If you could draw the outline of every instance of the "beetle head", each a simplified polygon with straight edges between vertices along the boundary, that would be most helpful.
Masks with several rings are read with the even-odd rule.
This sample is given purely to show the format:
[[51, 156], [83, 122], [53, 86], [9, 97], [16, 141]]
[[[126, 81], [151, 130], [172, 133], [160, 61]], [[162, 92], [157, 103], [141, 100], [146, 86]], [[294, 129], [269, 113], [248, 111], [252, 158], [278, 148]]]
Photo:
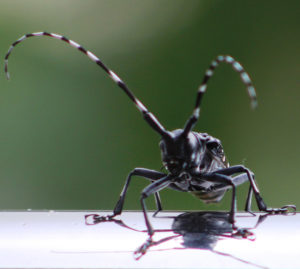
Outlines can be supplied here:
[[162, 158], [163, 163], [165, 167], [170, 173], [174, 175], [178, 175], [183, 172], [193, 168], [199, 166], [200, 159], [201, 155], [201, 143], [193, 132], [190, 132], [186, 135], [183, 129], [179, 129], [168, 132], [167, 135], [163, 136], [160, 142], [160, 146]]

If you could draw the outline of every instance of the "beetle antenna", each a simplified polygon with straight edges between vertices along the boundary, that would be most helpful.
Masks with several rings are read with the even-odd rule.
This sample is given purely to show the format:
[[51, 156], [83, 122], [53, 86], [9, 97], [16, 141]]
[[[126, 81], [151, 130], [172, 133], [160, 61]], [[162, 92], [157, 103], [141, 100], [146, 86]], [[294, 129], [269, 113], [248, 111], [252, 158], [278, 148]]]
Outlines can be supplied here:
[[157, 132], [162, 136], [168, 136], [168, 132], [165, 129], [157, 119], [142, 103], [132, 92], [127, 86], [113, 71], [108, 68], [104, 64], [96, 55], [82, 47], [81, 45], [74, 41], [69, 39], [64, 36], [58, 34], [45, 32], [36, 32], [34, 33], [26, 34], [12, 44], [9, 49], [5, 57], [5, 72], [7, 79], [9, 79], [8, 64], [8, 59], [14, 47], [26, 39], [30, 37], [46, 36], [54, 38], [60, 40], [64, 41], [73, 47], [80, 51], [86, 55], [94, 62], [104, 70], [110, 77], [127, 95], [131, 99], [138, 109], [142, 114], [147, 123]]
[[233, 69], [239, 73], [241, 78], [242, 82], [246, 85], [248, 94], [250, 98], [252, 108], [256, 108], [257, 102], [256, 92], [251, 80], [248, 74], [245, 70], [241, 64], [232, 57], [228, 55], [219, 55], [216, 59], [212, 61], [210, 66], [207, 70], [205, 74], [204, 78], [201, 84], [198, 89], [196, 100], [196, 102], [193, 113], [188, 120], [185, 125], [183, 134], [186, 135], [192, 130], [196, 123], [199, 118], [200, 112], [200, 107], [201, 101], [203, 96], [206, 91], [208, 81], [212, 76], [217, 66], [222, 62], [224, 62], [232, 65]]

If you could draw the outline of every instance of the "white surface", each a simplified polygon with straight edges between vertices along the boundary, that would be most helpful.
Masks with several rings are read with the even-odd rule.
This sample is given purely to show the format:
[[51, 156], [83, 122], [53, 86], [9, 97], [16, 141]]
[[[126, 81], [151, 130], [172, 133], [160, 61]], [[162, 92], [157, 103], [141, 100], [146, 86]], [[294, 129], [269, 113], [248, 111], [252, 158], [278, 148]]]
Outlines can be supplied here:
[[[273, 268], [300, 268], [300, 214], [289, 216], [270, 216], [253, 231], [256, 236], [256, 240], [227, 238], [223, 237], [216, 244], [214, 251], [209, 250], [185, 248], [182, 244], [184, 239], [180, 236], [153, 247], [137, 262], [133, 257], [133, 252], [147, 240], [147, 233], [128, 229], [112, 222], [101, 223], [89, 226], [85, 224], [84, 215], [95, 213], [106, 216], [107, 212], [89, 212], [30, 212], [0, 212], [0, 268], [7, 268], [154, 268], [255, 268], [254, 264], [264, 267]], [[141, 212], [124, 212], [119, 218], [127, 225], [134, 229], [145, 230], [144, 220]], [[237, 226], [242, 227], [254, 227], [258, 217], [252, 217], [248, 214], [238, 213], [237, 218]], [[170, 229], [174, 218], [150, 218], [155, 229]], [[155, 241], [175, 234], [171, 231], [157, 232], [154, 237]], [[181, 214], [177, 212], [160, 213], [160, 216], [175, 216]], [[224, 255], [216, 253], [221, 251]]]

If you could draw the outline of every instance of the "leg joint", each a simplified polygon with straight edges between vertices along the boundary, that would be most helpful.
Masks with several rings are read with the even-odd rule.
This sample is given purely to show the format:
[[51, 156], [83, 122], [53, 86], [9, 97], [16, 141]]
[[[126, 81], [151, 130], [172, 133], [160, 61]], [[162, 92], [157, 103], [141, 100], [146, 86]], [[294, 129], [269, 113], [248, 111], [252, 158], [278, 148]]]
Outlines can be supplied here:
[[140, 198], [140, 200], [143, 200], [147, 198], [149, 196], [144, 192], [142, 192]]

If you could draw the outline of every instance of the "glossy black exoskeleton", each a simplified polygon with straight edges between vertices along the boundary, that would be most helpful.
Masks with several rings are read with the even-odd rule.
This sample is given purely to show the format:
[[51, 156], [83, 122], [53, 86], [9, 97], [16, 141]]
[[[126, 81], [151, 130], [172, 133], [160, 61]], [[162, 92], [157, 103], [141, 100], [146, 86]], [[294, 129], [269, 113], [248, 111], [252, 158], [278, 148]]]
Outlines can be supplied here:
[[295, 206], [289, 205], [276, 209], [267, 207], [262, 198], [254, 180], [254, 174], [247, 168], [242, 165], [230, 166], [225, 157], [221, 142], [217, 139], [205, 133], [200, 133], [192, 131], [200, 115], [200, 105], [203, 95], [206, 91], [208, 80], [213, 74], [216, 67], [222, 62], [232, 65], [233, 69], [239, 73], [242, 81], [246, 85], [249, 96], [251, 100], [252, 107], [256, 107], [256, 93], [249, 76], [240, 63], [228, 55], [220, 55], [212, 62], [204, 77], [203, 81], [198, 90], [194, 110], [191, 116], [186, 123], [183, 129], [171, 131], [167, 131], [156, 118], [129, 89], [123, 81], [111, 70], [93, 53], [85, 49], [79, 44], [61, 35], [47, 32], [38, 32], [24, 35], [11, 45], [8, 52], [5, 57], [5, 71], [8, 78], [8, 58], [15, 46], [30, 37], [45, 36], [64, 41], [86, 55], [106, 72], [115, 83], [123, 90], [136, 106], [138, 110], [142, 113], [144, 119], [161, 137], [160, 145], [163, 163], [168, 173], [160, 172], [144, 168], [135, 168], [128, 176], [121, 194], [112, 214], [107, 216], [96, 216], [94, 220], [97, 222], [109, 220], [122, 213], [124, 203], [127, 190], [133, 176], [137, 176], [144, 177], [152, 182], [142, 191], [140, 200], [150, 240], [154, 232], [148, 217], [145, 203], [145, 199], [154, 193], [158, 208], [156, 213], [162, 209], [159, 195], [159, 191], [165, 188], [170, 188], [179, 191], [188, 192], [194, 195], [206, 203], [220, 202], [228, 188], [232, 190], [232, 198], [229, 219], [230, 223], [234, 224], [234, 217], [236, 210], [236, 187], [244, 182], [249, 181], [250, 185], [245, 210], [251, 212], [251, 199], [253, 192], [260, 211], [272, 213], [284, 213], [291, 209], [295, 211]]

